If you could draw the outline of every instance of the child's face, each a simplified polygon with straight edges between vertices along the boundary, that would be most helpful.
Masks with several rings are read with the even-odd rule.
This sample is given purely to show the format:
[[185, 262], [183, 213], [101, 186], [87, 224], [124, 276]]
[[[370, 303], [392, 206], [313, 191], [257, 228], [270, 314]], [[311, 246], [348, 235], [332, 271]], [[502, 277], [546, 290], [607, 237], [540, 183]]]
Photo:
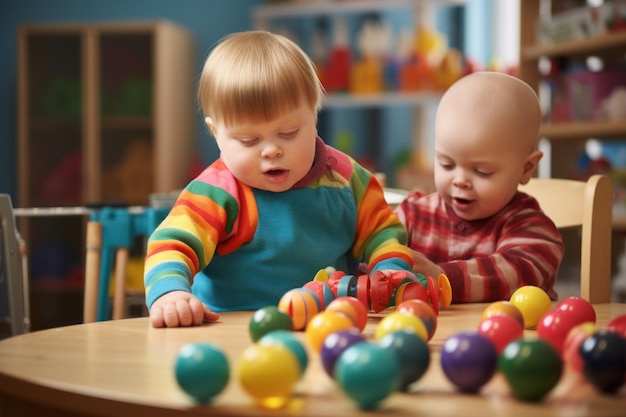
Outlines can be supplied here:
[[512, 135], [502, 135], [503, 130], [493, 126], [489, 128], [468, 129], [468, 123], [456, 123], [458, 120], [449, 123], [438, 131], [435, 146], [435, 162], [434, 177], [437, 190], [460, 218], [471, 221], [487, 218], [497, 213], [512, 199], [520, 182], [525, 182], [531, 175], [542, 154], [537, 151], [529, 153], [515, 144], [515, 139]]
[[208, 119], [207, 122], [216, 140], [221, 153], [221, 157], [234, 176], [247, 185], [262, 190], [280, 192], [288, 190], [308, 173], [314, 161], [317, 134], [316, 125], [316, 112], [308, 106], [301, 106], [271, 121], [255, 123], [244, 123], [233, 126], [226, 126], [219, 122]]

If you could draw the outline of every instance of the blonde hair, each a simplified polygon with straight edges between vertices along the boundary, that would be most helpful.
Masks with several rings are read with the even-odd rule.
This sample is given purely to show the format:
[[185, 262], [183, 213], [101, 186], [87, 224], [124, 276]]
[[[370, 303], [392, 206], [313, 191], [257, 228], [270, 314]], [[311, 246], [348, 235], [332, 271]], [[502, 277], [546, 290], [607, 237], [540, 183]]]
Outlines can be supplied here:
[[205, 116], [229, 126], [242, 122], [271, 121], [286, 111], [292, 110], [303, 104], [309, 105], [316, 112], [320, 109], [324, 91], [316, 73], [314, 65], [300, 47], [286, 37], [265, 31], [248, 31], [229, 35], [220, 42], [207, 57], [199, 80], [198, 97]]

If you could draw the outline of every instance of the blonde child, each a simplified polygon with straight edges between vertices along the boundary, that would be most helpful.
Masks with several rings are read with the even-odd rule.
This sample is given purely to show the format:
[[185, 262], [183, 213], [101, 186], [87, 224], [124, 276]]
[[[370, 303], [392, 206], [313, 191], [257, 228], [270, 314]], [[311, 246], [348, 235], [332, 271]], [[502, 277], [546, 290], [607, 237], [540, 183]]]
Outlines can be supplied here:
[[153, 327], [191, 326], [218, 319], [218, 311], [251, 310], [277, 303], [283, 294], [312, 280], [317, 271], [328, 266], [350, 273], [361, 263], [369, 264], [369, 271], [403, 271], [413, 278], [411, 252], [406, 246], [406, 231], [385, 200], [383, 190], [372, 174], [346, 155], [325, 144], [317, 135], [316, 122], [324, 92], [310, 60], [296, 44], [284, 37], [264, 31], [248, 31], [227, 36], [207, 57], [199, 83], [199, 98], [208, 126], [220, 150], [220, 157], [184, 189], [168, 216], [150, 237], [145, 264], [146, 301]]
[[553, 288], [564, 249], [561, 236], [552, 221], [545, 216], [535, 200], [517, 189], [519, 184], [527, 184], [543, 154], [537, 149], [541, 119], [540, 107], [534, 91], [518, 78], [497, 72], [477, 72], [464, 77], [447, 90], [439, 104], [435, 122], [435, 156], [434, 179], [437, 192], [428, 194], [413, 191], [395, 210], [407, 229], [410, 247], [414, 252], [414, 270], [434, 277], [442, 272], [446, 274], [452, 287], [453, 302], [485, 302], [508, 299], [514, 290], [524, 285], [535, 285], [545, 290], [553, 298], [557, 298]]

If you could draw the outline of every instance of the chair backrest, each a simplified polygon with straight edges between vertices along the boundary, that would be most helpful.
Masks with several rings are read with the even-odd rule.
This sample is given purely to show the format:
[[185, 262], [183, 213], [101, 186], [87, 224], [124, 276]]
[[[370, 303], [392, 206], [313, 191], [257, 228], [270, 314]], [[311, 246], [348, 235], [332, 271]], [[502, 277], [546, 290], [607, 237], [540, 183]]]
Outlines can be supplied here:
[[15, 335], [23, 333], [29, 330], [29, 326], [28, 315], [25, 300], [27, 294], [23, 286], [22, 275], [20, 268], [20, 253], [17, 230], [15, 224], [13, 210], [10, 196], [7, 194], [0, 194], [0, 286], [6, 285], [8, 312], [8, 321], [11, 327], [11, 334]]
[[581, 227], [581, 238], [580, 289], [582, 297], [593, 303], [605, 303], [611, 301], [611, 250], [612, 228], [612, 185], [610, 179], [604, 175], [593, 175], [586, 182], [577, 180], [532, 178], [528, 184], [519, 187], [520, 190], [536, 198], [545, 214], [551, 218], [558, 228]]

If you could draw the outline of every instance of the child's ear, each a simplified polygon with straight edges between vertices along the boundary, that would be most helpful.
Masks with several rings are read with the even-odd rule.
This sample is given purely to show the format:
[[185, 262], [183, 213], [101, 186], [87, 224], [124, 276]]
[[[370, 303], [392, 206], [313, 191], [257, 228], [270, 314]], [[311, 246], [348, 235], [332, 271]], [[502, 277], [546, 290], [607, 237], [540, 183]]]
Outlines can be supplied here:
[[210, 117], [205, 117], [205, 122], [207, 126], [211, 132], [214, 137], [215, 137], [215, 130], [212, 118]]
[[537, 167], [539, 162], [543, 156], [543, 151], [535, 150], [529, 154], [524, 164], [522, 175], [520, 180], [520, 184], [527, 184], [534, 173]]

